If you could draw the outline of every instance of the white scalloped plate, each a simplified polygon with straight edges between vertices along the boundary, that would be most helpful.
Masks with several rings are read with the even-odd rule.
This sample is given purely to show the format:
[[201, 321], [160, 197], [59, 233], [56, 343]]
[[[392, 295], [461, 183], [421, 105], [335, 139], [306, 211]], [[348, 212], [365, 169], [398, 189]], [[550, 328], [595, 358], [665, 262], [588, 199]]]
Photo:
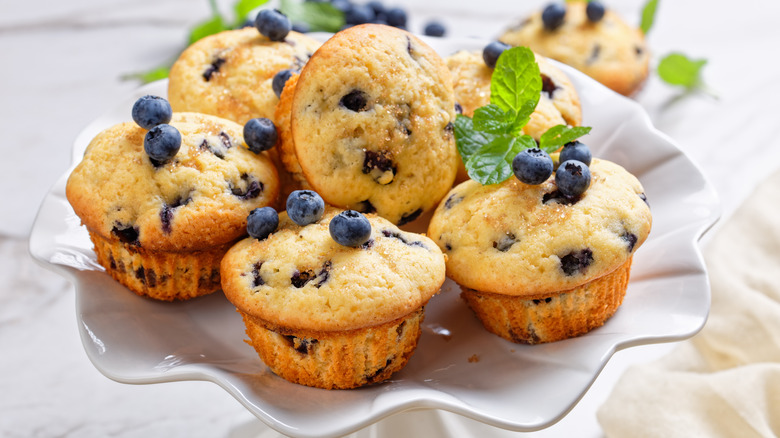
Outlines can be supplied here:
[[[154, 383], [187, 380], [208, 380], [220, 385], [262, 421], [283, 434], [303, 437], [344, 435], [405, 409], [433, 408], [450, 411], [497, 427], [519, 431], [539, 430], [558, 421], [574, 406], [617, 350], [636, 345], [683, 340], [701, 330], [709, 310], [709, 283], [697, 242], [720, 216], [717, 195], [695, 164], [668, 138], [654, 128], [642, 107], [563, 65], [581, 95], [585, 125], [594, 127], [585, 139], [596, 156], [615, 161], [634, 173], [643, 183], [654, 217], [652, 234], [635, 255], [631, 281], [622, 307], [604, 326], [578, 338], [538, 346], [516, 345], [486, 332], [459, 298], [457, 287], [448, 280], [440, 293], [427, 305], [423, 336], [407, 367], [382, 384], [354, 390], [320, 390], [289, 383], [271, 373], [246, 343], [242, 319], [220, 293], [185, 302], [165, 303], [138, 297], [110, 278], [96, 262], [88, 236], [63, 194], [67, 175], [63, 175], [43, 200], [32, 230], [29, 249], [35, 258], [75, 283], [77, 316], [84, 348], [96, 368], [110, 379], [127, 383]], [[89, 140], [102, 129], [130, 118], [132, 103], [143, 94], [167, 95], [165, 80], [143, 87], [87, 127], [74, 142], [74, 163], [79, 160]], [[481, 49], [485, 41], [426, 38], [443, 56], [462, 48]]]

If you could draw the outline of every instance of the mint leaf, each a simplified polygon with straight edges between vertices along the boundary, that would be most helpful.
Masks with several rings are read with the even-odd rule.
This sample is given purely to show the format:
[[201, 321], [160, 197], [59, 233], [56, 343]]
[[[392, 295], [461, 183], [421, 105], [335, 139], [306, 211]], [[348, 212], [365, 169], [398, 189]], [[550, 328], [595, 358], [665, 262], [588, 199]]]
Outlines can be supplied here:
[[459, 153], [464, 163], [483, 146], [491, 142], [496, 137], [490, 134], [475, 130], [472, 119], [466, 116], [461, 115], [457, 115], [454, 124], [454, 132], [456, 140], [456, 145]]
[[509, 133], [512, 129], [512, 123], [514, 120], [514, 114], [505, 112], [495, 104], [489, 104], [479, 108], [474, 111], [473, 120], [473, 126], [475, 130], [481, 131], [493, 134], [502, 134]]
[[652, 27], [654, 23], [655, 17], [656, 12], [659, 0], [649, 0], [644, 6], [642, 11], [640, 28], [646, 36]]
[[189, 38], [189, 45], [207, 36], [215, 34], [227, 29], [228, 29], [221, 15], [216, 15], [209, 20], [201, 23], [194, 27], [190, 33]]
[[707, 59], [692, 60], [681, 53], [671, 53], [662, 58], [657, 67], [657, 72], [660, 78], [669, 84], [681, 86], [691, 89], [698, 87], [702, 84], [701, 75], [701, 70], [707, 62]]
[[497, 184], [504, 181], [513, 175], [512, 162], [515, 156], [523, 150], [529, 147], [535, 147], [536, 144], [532, 137], [526, 135], [519, 137], [505, 135], [496, 137], [473, 154], [465, 164], [469, 177], [479, 182], [484, 185]]
[[580, 137], [589, 133], [592, 127], [577, 126], [571, 127], [564, 125], [557, 125], [548, 129], [541, 137], [539, 147], [547, 153], [551, 153], [558, 149], [559, 147], [575, 140]]
[[532, 51], [526, 47], [514, 47], [503, 52], [498, 60], [491, 79], [491, 104], [495, 104], [505, 112], [514, 111], [517, 121], [523, 120], [532, 114], [540, 98], [542, 83], [538, 66], [535, 61], [535, 57]]
[[281, 0], [279, 9], [293, 22], [303, 22], [308, 23], [312, 32], [320, 31], [327, 32], [337, 32], [344, 26], [345, 22], [344, 13], [333, 6], [329, 3], [323, 2], [298, 2], [291, 0]]
[[268, 2], [268, 0], [238, 0], [234, 5], [233, 9], [235, 14], [236, 22], [236, 27], [244, 23], [247, 19], [250, 13], [264, 4]]

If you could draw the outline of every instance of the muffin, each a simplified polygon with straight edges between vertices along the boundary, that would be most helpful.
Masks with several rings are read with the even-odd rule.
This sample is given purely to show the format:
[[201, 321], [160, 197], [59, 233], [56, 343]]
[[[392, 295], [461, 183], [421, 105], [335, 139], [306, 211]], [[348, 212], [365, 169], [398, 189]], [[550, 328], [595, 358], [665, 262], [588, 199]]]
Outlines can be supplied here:
[[533, 344], [560, 340], [580, 335], [602, 325], [619, 308], [626, 290], [633, 255], [650, 233], [652, 219], [641, 184], [635, 177], [618, 165], [605, 160], [594, 159], [590, 166], [591, 180], [589, 188], [577, 199], [564, 198], [557, 189], [554, 176], [539, 185], [527, 185], [512, 177], [500, 184], [484, 186], [471, 179], [455, 187], [434, 213], [427, 233], [447, 255], [447, 276], [461, 286], [463, 298], [487, 330], [513, 342]]
[[83, 158], [68, 178], [66, 189], [67, 198], [89, 233], [99, 262], [112, 277], [136, 293], [160, 300], [186, 299], [210, 293], [220, 288], [219, 262], [227, 249], [246, 234], [246, 216], [252, 209], [274, 203], [279, 189], [276, 171], [265, 153], [257, 155], [247, 150], [242, 138], [242, 127], [231, 121], [211, 116], [192, 113], [174, 113], [170, 124], [181, 133], [181, 148], [170, 162], [155, 164], [144, 150], [144, 139], [147, 131], [132, 122], [117, 124], [99, 133], [88, 145]]
[[291, 110], [292, 147], [281, 147], [282, 160], [289, 165], [297, 161], [303, 179], [330, 204], [363, 212], [374, 212], [399, 226], [412, 221], [424, 212], [432, 210], [451, 187], [457, 170], [458, 157], [453, 132], [455, 109], [451, 76], [443, 61], [436, 52], [410, 33], [389, 26], [369, 24], [352, 27], [337, 33], [320, 47], [303, 68], [295, 84]]
[[440, 288], [445, 278], [444, 256], [434, 242], [424, 236], [402, 231], [385, 219], [374, 215], [366, 215], [371, 225], [370, 239], [360, 246], [350, 247], [336, 243], [329, 232], [330, 222], [341, 210], [326, 206], [324, 215], [316, 222], [303, 226], [296, 225], [286, 213], [280, 213], [278, 229], [265, 239], [246, 238], [230, 249], [222, 261], [222, 287], [227, 299], [234, 304], [244, 320], [249, 343], [273, 372], [293, 383], [329, 389], [346, 389], [383, 381], [405, 366], [415, 349], [420, 336], [425, 304]]
[[291, 31], [283, 41], [272, 41], [258, 32], [255, 28], [248, 27], [242, 29], [225, 31], [200, 39], [184, 50], [172, 67], [169, 75], [168, 98], [174, 111], [197, 112], [219, 116], [243, 124], [252, 118], [263, 117], [273, 120], [275, 107], [278, 100], [271, 84], [277, 72], [287, 69], [299, 70], [319, 46], [319, 42], [305, 35]]
[[[582, 111], [578, 93], [566, 74], [542, 56], [535, 54], [535, 58], [541, 74], [543, 88], [537, 106], [529, 121], [523, 128], [523, 133], [529, 135], [538, 141], [549, 128], [558, 125], [580, 126], [582, 119]], [[490, 103], [492, 69], [485, 64], [481, 51], [458, 51], [444, 59], [452, 75], [455, 100], [461, 107], [463, 115], [472, 117], [475, 110]], [[456, 182], [465, 181], [468, 177], [464, 164], [460, 161]]]
[[546, 27], [542, 17], [543, 11], [536, 12], [516, 26], [505, 32], [499, 39], [508, 44], [515, 46], [526, 46], [535, 52], [574, 67], [618, 93], [629, 96], [635, 93], [647, 79], [649, 68], [649, 54], [644, 35], [641, 30], [628, 24], [617, 14], [607, 8], [602, 17], [595, 22], [588, 18], [586, 10], [588, 2], [584, 1], [560, 2], [565, 11], [562, 23], [553, 29]]

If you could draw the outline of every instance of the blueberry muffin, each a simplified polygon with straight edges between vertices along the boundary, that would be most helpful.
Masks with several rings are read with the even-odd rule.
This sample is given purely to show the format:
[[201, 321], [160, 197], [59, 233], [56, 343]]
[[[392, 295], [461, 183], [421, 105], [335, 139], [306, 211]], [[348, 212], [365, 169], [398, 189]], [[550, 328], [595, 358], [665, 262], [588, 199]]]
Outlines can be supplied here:
[[[535, 54], [540, 71], [543, 86], [539, 102], [529, 121], [523, 128], [523, 132], [538, 140], [547, 129], [557, 125], [580, 126], [582, 119], [582, 112], [578, 93], [566, 74], [543, 57]], [[455, 99], [462, 109], [464, 115], [472, 118], [474, 110], [490, 103], [490, 89], [493, 70], [485, 64], [481, 51], [459, 51], [445, 58], [448, 67], [452, 74]], [[464, 181], [469, 177], [461, 160], [456, 182]]]
[[291, 31], [282, 42], [271, 41], [253, 28], [245, 29], [224, 31], [204, 38], [194, 43], [183, 52], [171, 68], [168, 86], [168, 98], [174, 111], [197, 112], [219, 116], [243, 124], [252, 118], [261, 117], [273, 119], [275, 106], [278, 100], [272, 86], [273, 79], [277, 72], [287, 69], [300, 69], [319, 46], [319, 42], [305, 35]]
[[67, 198], [89, 233], [99, 262], [110, 275], [136, 293], [161, 300], [186, 299], [214, 292], [220, 287], [219, 262], [228, 248], [245, 235], [247, 215], [252, 209], [274, 203], [279, 189], [276, 170], [265, 153], [257, 155], [247, 150], [242, 138], [242, 127], [228, 120], [195, 113], [174, 113], [170, 124], [181, 133], [181, 147], [171, 161], [163, 164], [153, 162], [143, 148], [146, 130], [131, 122], [115, 125], [98, 134], [87, 147], [83, 158], [70, 175], [66, 187]]
[[385, 219], [374, 215], [366, 215], [371, 225], [370, 238], [358, 247], [342, 246], [333, 239], [329, 231], [330, 222], [341, 210], [326, 206], [324, 215], [316, 222], [303, 226], [295, 224], [285, 212], [280, 214], [278, 228], [265, 239], [246, 238], [230, 249], [222, 262], [222, 286], [227, 299], [234, 304], [244, 320], [249, 342], [269, 368], [283, 378], [299, 384], [329, 389], [346, 389], [383, 381], [405, 366], [416, 347], [420, 335], [425, 303], [439, 290], [445, 278], [444, 256], [434, 242], [422, 235], [402, 231]]
[[623, 168], [609, 161], [594, 159], [590, 167], [591, 185], [579, 198], [572, 200], [561, 195], [552, 176], [540, 185], [527, 185], [513, 177], [500, 184], [484, 186], [471, 179], [455, 187], [434, 213], [428, 232], [447, 256], [447, 275], [462, 287], [462, 297], [489, 331], [511, 341], [531, 344], [555, 341], [579, 335], [602, 325], [617, 309], [622, 302], [628, 282], [632, 256], [649, 235], [652, 219], [640, 182]]
[[305, 180], [330, 204], [365, 212], [375, 212], [396, 224], [411, 222], [425, 211], [432, 210], [452, 186], [459, 161], [455, 144], [452, 124], [455, 114], [451, 76], [442, 59], [431, 48], [406, 31], [382, 25], [369, 24], [351, 27], [336, 34], [319, 48], [302, 70], [296, 84], [291, 111], [291, 128], [295, 157], [288, 152], [284, 161], [297, 160]]
[[632, 27], [613, 11], [606, 9], [596, 22], [588, 17], [586, 1], [573, 1], [552, 5], [563, 9], [562, 22], [549, 18], [556, 14], [548, 14], [546, 26], [542, 11], [536, 12], [515, 27], [510, 29], [500, 37], [501, 41], [514, 46], [526, 46], [537, 53], [572, 66], [617, 92], [627, 96], [634, 94], [644, 82], [648, 75], [649, 55], [643, 32], [638, 28]]

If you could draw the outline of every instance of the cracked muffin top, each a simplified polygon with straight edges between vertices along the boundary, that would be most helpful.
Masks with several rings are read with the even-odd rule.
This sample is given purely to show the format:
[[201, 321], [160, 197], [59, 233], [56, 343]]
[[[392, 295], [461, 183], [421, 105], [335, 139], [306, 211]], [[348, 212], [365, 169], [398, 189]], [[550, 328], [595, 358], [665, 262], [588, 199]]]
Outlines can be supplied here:
[[291, 130], [295, 153], [306, 181], [330, 204], [363, 212], [374, 212], [396, 224], [410, 222], [427, 210], [431, 210], [452, 186], [457, 168], [458, 158], [453, 131], [455, 112], [451, 76], [441, 57], [431, 48], [408, 32], [388, 26], [371, 24], [352, 27], [337, 33], [317, 50], [302, 70], [296, 84], [291, 110]]
[[275, 106], [278, 99], [271, 86], [276, 72], [287, 69], [299, 70], [320, 45], [318, 41], [297, 32], [290, 32], [283, 41], [275, 42], [262, 35], [254, 27], [235, 30], [225, 31], [200, 39], [185, 49], [171, 68], [168, 86], [168, 99], [174, 111], [196, 112], [215, 115], [232, 120], [242, 125], [252, 118], [263, 117], [273, 120]]
[[155, 165], [144, 150], [144, 138], [147, 131], [132, 121], [115, 125], [98, 134], [87, 147], [83, 158], [70, 175], [66, 188], [67, 198], [86, 227], [107, 239], [118, 239], [123, 242], [151, 250], [174, 251], [197, 250], [231, 242], [246, 234], [246, 219], [251, 209], [272, 204], [276, 199], [279, 189], [277, 173], [266, 153], [254, 154], [247, 149], [243, 140], [242, 127], [232, 121], [197, 113], [174, 113], [170, 124], [181, 133], [181, 147], [171, 161]]
[[591, 185], [579, 198], [572, 200], [561, 195], [557, 190], [553, 176], [538, 186], [525, 184], [513, 177], [500, 184], [483, 186], [478, 182], [470, 180], [456, 186], [439, 206], [431, 219], [428, 234], [447, 255], [447, 276], [461, 285], [478, 291], [530, 297], [568, 290], [610, 273], [626, 262], [646, 239], [650, 231], [652, 219], [642, 186], [636, 178], [620, 166], [605, 160], [594, 159], [590, 167]]
[[333, 239], [329, 231], [330, 220], [343, 210], [327, 207], [319, 221], [303, 226], [296, 225], [285, 212], [281, 213], [276, 231], [263, 240], [248, 238], [240, 241], [228, 251], [221, 264], [223, 290], [227, 298], [241, 311], [269, 323], [295, 329], [324, 331], [349, 330], [378, 325], [407, 315], [425, 305], [432, 296], [438, 292], [445, 278], [444, 256], [432, 240], [422, 235], [401, 230], [387, 220], [375, 215], [366, 215], [371, 225], [371, 234], [367, 242], [357, 247], [342, 246]]

